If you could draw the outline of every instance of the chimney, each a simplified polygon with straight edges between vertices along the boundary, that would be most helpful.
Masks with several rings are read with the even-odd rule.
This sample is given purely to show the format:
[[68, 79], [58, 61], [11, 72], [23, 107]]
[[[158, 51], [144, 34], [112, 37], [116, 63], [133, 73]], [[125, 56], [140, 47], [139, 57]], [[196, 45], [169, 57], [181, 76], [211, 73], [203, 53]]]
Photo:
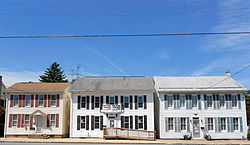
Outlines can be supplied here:
[[231, 77], [231, 75], [230, 71], [226, 71], [226, 75], [227, 77]]

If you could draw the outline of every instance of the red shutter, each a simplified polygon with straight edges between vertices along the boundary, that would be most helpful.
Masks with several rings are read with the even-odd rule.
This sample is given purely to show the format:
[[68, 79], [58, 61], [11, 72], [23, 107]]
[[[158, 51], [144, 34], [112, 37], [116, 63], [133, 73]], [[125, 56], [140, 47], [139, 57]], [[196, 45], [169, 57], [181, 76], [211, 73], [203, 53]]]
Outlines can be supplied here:
[[57, 94], [56, 99], [56, 107], [59, 107], [60, 103], [60, 96], [61, 95]]
[[38, 107], [38, 95], [36, 95], [35, 100], [35, 107]]
[[47, 95], [44, 95], [44, 107], [47, 107]]
[[59, 126], [59, 114], [56, 114], [56, 128], [60, 127]]
[[24, 124], [24, 114], [22, 114], [21, 117], [21, 128], [23, 128]]
[[30, 128], [34, 127], [33, 126], [33, 117], [34, 116], [30, 115]]
[[22, 95], [19, 95], [18, 106], [21, 107], [22, 107]]
[[22, 102], [23, 106], [21, 107], [25, 107], [26, 99], [25, 95], [23, 95], [23, 104]]
[[50, 114], [47, 114], [47, 127], [50, 127]]
[[11, 95], [10, 98], [10, 107], [13, 107], [14, 103], [13, 99], [13, 95]]
[[52, 106], [51, 105], [51, 95], [48, 95], [48, 107]]
[[20, 128], [21, 126], [21, 114], [18, 114], [18, 126], [16, 127]]
[[13, 127], [12, 126], [12, 121], [13, 117], [12, 116], [14, 115], [10, 114], [9, 117], [9, 128]]
[[31, 95], [31, 107], [34, 107], [34, 95]]

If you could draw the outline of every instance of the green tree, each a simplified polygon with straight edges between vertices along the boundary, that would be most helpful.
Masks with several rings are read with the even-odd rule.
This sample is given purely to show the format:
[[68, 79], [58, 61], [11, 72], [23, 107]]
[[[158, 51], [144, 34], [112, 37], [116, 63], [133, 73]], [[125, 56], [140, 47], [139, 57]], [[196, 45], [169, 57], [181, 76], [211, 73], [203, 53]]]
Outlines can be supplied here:
[[51, 63], [51, 66], [48, 68], [47, 69], [44, 73], [43, 75], [39, 76], [40, 77], [39, 81], [42, 82], [68, 82], [68, 79], [67, 81], [66, 76], [60, 67], [60, 64], [56, 63], [55, 61], [52, 65]]

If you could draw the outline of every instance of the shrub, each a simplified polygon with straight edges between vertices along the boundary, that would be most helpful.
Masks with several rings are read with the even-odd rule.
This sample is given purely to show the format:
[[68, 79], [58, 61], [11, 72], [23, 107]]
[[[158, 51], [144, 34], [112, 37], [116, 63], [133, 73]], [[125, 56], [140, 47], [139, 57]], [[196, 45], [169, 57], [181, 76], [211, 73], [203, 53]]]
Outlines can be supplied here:
[[250, 140], [250, 132], [248, 132], [247, 137], [248, 140]]

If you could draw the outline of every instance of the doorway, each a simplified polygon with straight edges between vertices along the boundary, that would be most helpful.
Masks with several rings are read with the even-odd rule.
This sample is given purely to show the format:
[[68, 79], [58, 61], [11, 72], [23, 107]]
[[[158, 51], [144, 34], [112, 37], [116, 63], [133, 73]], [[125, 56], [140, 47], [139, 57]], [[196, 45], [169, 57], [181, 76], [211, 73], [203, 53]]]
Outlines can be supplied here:
[[44, 120], [43, 116], [39, 116], [41, 115], [37, 116], [36, 117], [36, 132], [42, 132], [42, 128], [44, 127]]
[[200, 136], [200, 125], [199, 118], [195, 117], [197, 118], [193, 118], [193, 138], [199, 138]]

